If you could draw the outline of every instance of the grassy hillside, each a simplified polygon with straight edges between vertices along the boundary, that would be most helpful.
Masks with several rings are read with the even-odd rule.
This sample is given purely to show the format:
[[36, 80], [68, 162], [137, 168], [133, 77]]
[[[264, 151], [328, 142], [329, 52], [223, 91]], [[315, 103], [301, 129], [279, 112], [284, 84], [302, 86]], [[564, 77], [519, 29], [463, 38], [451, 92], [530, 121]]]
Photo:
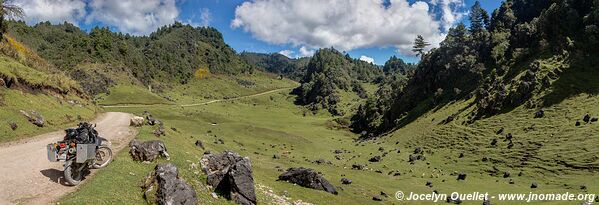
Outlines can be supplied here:
[[[94, 118], [97, 112], [95, 105], [91, 104], [77, 82], [71, 79], [48, 64], [25, 46], [10, 37], [6, 36], [0, 43], [0, 120], [0, 142], [6, 142], [52, 131], [59, 130], [83, 120], [88, 120]], [[45, 118], [45, 127], [38, 127], [29, 122], [26, 117], [21, 114], [21, 110], [28, 112], [35, 111]], [[18, 125], [14, 131], [11, 125]]]
[[260, 72], [250, 75], [211, 75], [207, 77], [199, 79], [195, 79], [184, 85], [173, 83], [166, 83], [159, 87], [152, 88], [152, 92], [147, 88], [136, 85], [119, 85], [113, 86], [108, 94], [102, 94], [97, 96], [97, 100], [100, 105], [116, 105], [135, 104], [142, 105], [165, 104], [190, 104], [207, 102], [213, 100], [231, 99], [237, 97], [250, 95], [277, 89], [294, 87], [298, 84], [288, 79], [280, 79], [276, 76], [271, 74]]
[[[209, 151], [233, 150], [251, 158], [254, 172], [259, 203], [268, 204], [274, 203], [272, 195], [267, 193], [268, 189], [280, 197], [285, 191], [292, 201], [300, 199], [305, 202], [343, 204], [379, 204], [370, 199], [382, 191], [390, 195], [383, 203], [400, 203], [392, 197], [396, 191], [427, 193], [437, 190], [441, 193], [487, 191], [492, 194], [501, 193], [598, 193], [599, 185], [591, 182], [599, 180], [594, 171], [598, 165], [594, 157], [599, 150], [597, 146], [599, 127], [596, 123], [575, 127], [574, 122], [587, 112], [599, 115], [599, 111], [595, 104], [599, 101], [598, 97], [581, 94], [560, 102], [546, 109], [546, 117], [533, 120], [535, 110], [519, 107], [512, 112], [481, 120], [471, 125], [461, 125], [467, 117], [461, 116], [447, 124], [439, 123], [448, 116], [468, 107], [473, 100], [455, 102], [426, 113], [416, 120], [386, 137], [375, 141], [356, 142], [358, 135], [342, 129], [331, 129], [329, 125], [333, 118], [329, 115], [304, 115], [305, 109], [294, 105], [294, 97], [284, 92], [257, 97], [192, 107], [112, 108], [108, 110], [134, 113], [140, 115], [145, 109], [164, 122], [168, 132], [165, 137], [157, 138], [152, 135], [153, 127], [143, 127], [138, 138], [144, 140], [159, 139], [164, 141], [171, 152], [171, 161], [180, 167], [181, 176], [197, 190], [200, 203], [211, 204], [231, 204], [225, 200], [212, 198], [205, 184], [206, 176], [199, 168], [192, 168], [192, 164], [197, 164], [204, 151], [194, 145], [195, 140], [201, 140]], [[64, 197], [60, 204], [77, 204], [83, 201], [95, 204], [126, 203], [144, 203], [139, 183], [153, 168], [156, 163], [146, 164], [133, 162], [125, 151], [119, 154], [114, 162], [81, 187], [79, 191]], [[319, 191], [304, 188], [276, 180], [280, 172], [277, 167], [284, 169], [297, 166], [309, 167], [321, 172], [335, 187], [342, 187], [338, 196]], [[416, 147], [423, 147], [426, 160], [410, 164], [407, 160]], [[509, 132], [514, 135], [514, 147], [508, 150], [502, 136]], [[380, 163], [367, 162], [370, 157], [388, 152]], [[467, 181], [457, 181], [454, 172], [468, 173]], [[340, 180], [343, 176], [355, 181], [350, 185], [341, 185]], [[365, 170], [351, 170], [353, 164], [367, 165]], [[313, 161], [323, 159], [333, 164], [318, 164]], [[493, 138], [500, 139], [496, 147], [489, 144]], [[538, 189], [530, 189], [532, 181], [540, 184]], [[502, 178], [504, 170], [512, 173], [509, 178]], [[500, 128], [504, 128], [504, 133], [500, 135], [494, 133]], [[348, 151], [341, 154], [333, 153], [336, 149]], [[225, 140], [223, 145], [214, 143], [219, 139]], [[434, 183], [432, 188], [425, 186], [427, 181]], [[522, 202], [499, 202], [503, 204], [519, 204]], [[483, 202], [475, 201], [464, 204], [479, 204]], [[429, 204], [429, 202], [416, 202], [411, 204]], [[580, 185], [585, 185], [588, 190], [581, 190]], [[392, 176], [398, 171], [401, 176]], [[282, 158], [273, 159], [275, 154]], [[511, 178], [515, 184], [508, 183]]]

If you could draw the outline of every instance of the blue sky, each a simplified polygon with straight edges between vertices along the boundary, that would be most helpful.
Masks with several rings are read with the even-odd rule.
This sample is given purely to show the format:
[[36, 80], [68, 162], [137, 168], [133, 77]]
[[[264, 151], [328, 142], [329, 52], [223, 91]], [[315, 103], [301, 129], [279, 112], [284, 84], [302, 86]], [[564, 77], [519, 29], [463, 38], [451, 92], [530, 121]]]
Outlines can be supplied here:
[[[160, 26], [171, 23], [176, 20], [196, 26], [212, 26], [222, 32], [226, 42], [238, 52], [247, 51], [265, 53], [282, 52], [291, 57], [306, 56], [318, 48], [332, 46], [343, 51], [347, 51], [352, 57], [373, 60], [377, 64], [383, 64], [390, 56], [395, 55], [409, 62], [415, 62], [419, 59], [410, 53], [411, 42], [417, 34], [422, 34], [434, 44], [440, 41], [449, 26], [462, 22], [467, 23], [467, 13], [474, 0], [427, 0], [423, 2], [412, 0], [338, 0], [327, 1], [255, 0], [250, 1], [236, 0], [12, 0], [17, 4], [23, 7], [27, 15], [25, 20], [30, 24], [46, 20], [55, 23], [69, 21], [87, 30], [96, 26], [107, 26], [113, 30], [140, 35], [146, 35]], [[482, 7], [490, 13], [502, 3], [498, 0], [481, 0]]]

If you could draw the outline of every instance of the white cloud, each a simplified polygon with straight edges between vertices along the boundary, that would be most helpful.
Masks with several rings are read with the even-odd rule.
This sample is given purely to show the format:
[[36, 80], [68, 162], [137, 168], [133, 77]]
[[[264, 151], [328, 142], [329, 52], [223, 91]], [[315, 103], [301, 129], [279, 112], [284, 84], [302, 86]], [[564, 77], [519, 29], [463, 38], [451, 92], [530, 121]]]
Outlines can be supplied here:
[[203, 8], [200, 12], [200, 24], [203, 26], [208, 26], [212, 20], [212, 15], [209, 9], [207, 8]]
[[303, 46], [301, 48], [300, 46], [299, 53], [299, 57], [309, 57], [313, 56], [313, 55], [315, 52], [315, 50], [306, 48], [307, 47]]
[[[431, 7], [441, 7], [442, 18], [436, 18], [436, 15], [427, 3], [420, 1], [410, 4], [405, 0], [392, 0], [387, 7], [382, 0], [332, 0], [328, 1], [314, 0], [255, 0], [250, 2], [245, 2], [237, 7], [235, 13], [235, 19], [231, 21], [231, 28], [241, 28], [258, 39], [273, 44], [290, 44], [294, 46], [304, 46], [313, 48], [322, 47], [333, 47], [343, 50], [350, 50], [358, 48], [395, 46], [402, 54], [412, 54], [411, 49], [413, 41], [417, 35], [423, 35], [425, 39], [436, 46], [445, 36], [445, 26], [456, 23], [461, 17], [454, 9], [464, 4], [462, 0], [442, 0], [439, 5], [431, 3]], [[446, 1], [447, 9], [443, 9]]]
[[288, 50], [281, 50], [283, 51], [279, 51], [278, 53], [285, 56], [289, 58], [295, 58], [294, 53], [294, 51]]
[[[444, 31], [446, 32], [454, 25], [464, 16], [466, 15], [466, 12], [460, 12], [460, 8], [465, 6], [465, 4], [463, 0], [441, 0], [441, 6], [440, 4], [442, 25]], [[430, 3], [438, 4], [437, 0], [432, 0], [434, 1]]]
[[92, 0], [88, 5], [91, 9], [91, 13], [87, 17], [86, 22], [89, 23], [96, 21], [115, 27], [120, 31], [139, 35], [148, 34], [161, 26], [173, 23], [180, 13], [175, 4], [175, 0]]
[[86, 13], [85, 6], [87, 5], [81, 0], [16, 0], [11, 2], [21, 7], [26, 14], [24, 18], [25, 21], [30, 24], [33, 24], [44, 21], [49, 21], [56, 24], [65, 22], [65, 21], [76, 24], [77, 22], [85, 17]]
[[364, 61], [370, 63], [374, 63], [374, 59], [370, 57], [363, 55], [361, 56], [360, 56], [359, 60]]

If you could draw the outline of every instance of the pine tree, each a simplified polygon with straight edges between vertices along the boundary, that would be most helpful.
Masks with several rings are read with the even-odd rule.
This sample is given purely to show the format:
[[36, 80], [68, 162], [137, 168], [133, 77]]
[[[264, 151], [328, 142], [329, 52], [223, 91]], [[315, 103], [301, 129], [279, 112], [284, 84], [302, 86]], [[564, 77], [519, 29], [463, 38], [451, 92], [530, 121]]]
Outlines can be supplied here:
[[423, 56], [424, 52], [424, 48], [425, 48], [430, 45], [429, 43], [425, 41], [423, 37], [420, 35], [419, 34], [415, 40], [414, 45], [412, 51], [416, 53], [417, 56]]
[[486, 29], [489, 23], [489, 16], [487, 12], [483, 9], [482, 8], [479, 1], [476, 1], [472, 7], [470, 12], [469, 17], [471, 23], [470, 28], [471, 33], [476, 33]]

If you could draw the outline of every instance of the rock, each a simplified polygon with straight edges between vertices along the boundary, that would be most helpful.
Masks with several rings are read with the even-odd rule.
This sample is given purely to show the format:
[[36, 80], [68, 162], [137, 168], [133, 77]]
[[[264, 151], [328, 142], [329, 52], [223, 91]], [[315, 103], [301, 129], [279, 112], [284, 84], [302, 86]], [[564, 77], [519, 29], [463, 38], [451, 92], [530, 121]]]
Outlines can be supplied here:
[[0, 87], [4, 87], [6, 84], [4, 80], [5, 79], [0, 78]]
[[343, 153], [342, 150], [334, 150], [335, 155], [336, 154], [340, 154]]
[[344, 184], [348, 185], [352, 183], [352, 180], [346, 178], [342, 178], [341, 181], [342, 184]]
[[280, 157], [276, 154], [274, 154], [273, 157], [273, 159], [280, 159]]
[[581, 185], [580, 188], [582, 190], [587, 190], [587, 186], [585, 185]]
[[361, 170], [365, 167], [363, 165], [355, 164], [353, 164], [352, 167], [352, 169], [357, 170]]
[[390, 197], [384, 192], [382, 191], [381, 190], [380, 195], [386, 198]]
[[457, 157], [459, 158], [463, 158], [464, 157], [464, 153], [459, 153], [461, 154]]
[[444, 124], [446, 124], [453, 121], [455, 118], [456, 117], [449, 115], [451, 116], [449, 116], [444, 120], [441, 122]]
[[511, 149], [514, 145], [512, 141], [510, 140], [508, 144], [507, 149]]
[[467, 176], [467, 174], [465, 173], [459, 173], [457, 179], [458, 180], [465, 180]]
[[507, 178], [510, 177], [510, 172], [506, 172], [508, 171], [504, 172], [503, 177], [503, 178]]
[[217, 193], [230, 200], [232, 200], [239, 204], [248, 205], [253, 205], [257, 203], [254, 186], [253, 174], [250, 159], [247, 157], [243, 157], [236, 153], [230, 151], [226, 151], [219, 154], [208, 154], [203, 156], [200, 162], [203, 170], [207, 175], [207, 184], [215, 188]]
[[494, 146], [497, 144], [498, 140], [496, 138], [492, 140], [491, 145]]
[[416, 147], [414, 151], [414, 154], [422, 154], [423, 153], [423, 149], [420, 147]]
[[490, 200], [488, 199], [484, 199], [483, 201], [483, 205], [491, 205]]
[[531, 187], [533, 189], [538, 188], [538, 184], [536, 182], [532, 182]]
[[510, 178], [509, 183], [510, 184], [515, 184], [515, 183], [512, 178], [511, 180]]
[[585, 123], [589, 123], [590, 122], [590, 118], [591, 118], [589, 114], [588, 113], [584, 115], [583, 120]]
[[196, 140], [195, 145], [197, 147], [201, 148], [203, 151], [205, 148], [201, 140]]
[[147, 115], [146, 118], [148, 125], [154, 126], [153, 125], [159, 124], [162, 123], [158, 120], [152, 117], [152, 115]]
[[130, 153], [134, 161], [153, 161], [160, 156], [164, 156], [168, 161], [170, 158], [165, 145], [163, 141], [156, 140], [141, 142], [135, 139], [129, 143], [130, 150], [129, 154]]
[[156, 137], [165, 136], [165, 132], [164, 129], [159, 128], [155, 130], [154, 129], [153, 133]]
[[382, 160], [380, 156], [374, 156], [368, 160], [370, 161], [368, 162], [380, 162]]
[[510, 133], [509, 133], [505, 136], [505, 140], [503, 141], [511, 141], [513, 139], [513, 135]]
[[297, 168], [290, 168], [284, 173], [279, 176], [279, 180], [287, 181], [292, 183], [297, 184], [303, 187], [321, 190], [337, 195], [338, 193], [334, 187], [334, 186], [329, 183], [324, 177], [313, 170], [306, 168], [301, 167]]
[[140, 127], [142, 126], [144, 122], [144, 118], [143, 117], [135, 116], [130, 119], [130, 126], [136, 127]]
[[535, 113], [534, 119], [535, 118], [540, 118], [544, 117], [544, 110], [542, 109], [538, 111]]
[[319, 159], [314, 162], [317, 164], [323, 164], [327, 163], [327, 161], [323, 159]]
[[580, 121], [577, 120], [575, 124], [575, 126], [580, 126], [581, 125]]
[[377, 201], [382, 201], [382, 199], [383, 201], [382, 196], [378, 195], [375, 196], [374, 197], [373, 195], [372, 200]]
[[36, 111], [32, 110], [31, 113], [27, 113], [26, 111], [20, 110], [20, 113], [27, 118], [29, 122], [30, 122], [38, 127], [44, 127], [45, 121], [44, 117]]
[[501, 128], [495, 132], [497, 133], [495, 134], [499, 134], [503, 133], [504, 129], [505, 128]]
[[384, 151], [384, 147], [379, 147], [378, 150], [379, 151], [381, 152]]
[[179, 178], [177, 167], [170, 163], [166, 164], [158, 164], [152, 173], [147, 177], [142, 187], [144, 190], [144, 198], [147, 199], [147, 195], [153, 188], [156, 183], [158, 187], [156, 194], [156, 204], [165, 205], [175, 204], [188, 205], [196, 205], [198, 201], [195, 190], [188, 184], [184, 180]]
[[589, 120], [592, 122], [597, 122], [599, 119], [599, 118], [595, 117], [594, 117]]
[[14, 131], [18, 128], [18, 125], [14, 122], [10, 122], [9, 124], [11, 129]]
[[433, 188], [431, 187], [433, 186], [431, 181], [427, 181], [425, 186]]
[[458, 196], [456, 199], [452, 199], [451, 195], [448, 195], [446, 199], [446, 202], [449, 203], [461, 204], [462, 202], [462, 201]]
[[409, 160], [407, 161], [411, 162], [415, 162], [417, 160], [417, 156], [412, 154], [410, 155], [409, 156]]

